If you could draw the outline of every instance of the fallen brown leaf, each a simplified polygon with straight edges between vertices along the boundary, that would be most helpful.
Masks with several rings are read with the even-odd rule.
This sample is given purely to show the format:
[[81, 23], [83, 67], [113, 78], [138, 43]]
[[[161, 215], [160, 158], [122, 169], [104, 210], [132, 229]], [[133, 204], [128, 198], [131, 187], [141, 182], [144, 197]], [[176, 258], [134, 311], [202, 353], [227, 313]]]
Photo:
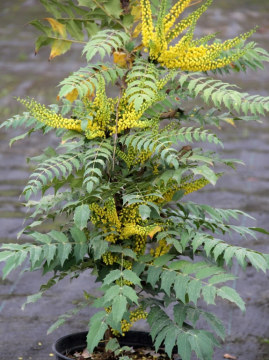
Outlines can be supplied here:
[[238, 358], [235, 356], [231, 355], [227, 353], [222, 356], [226, 359], [236, 360]]
[[81, 355], [83, 357], [86, 359], [89, 358], [91, 358], [91, 355], [87, 349], [84, 349]]

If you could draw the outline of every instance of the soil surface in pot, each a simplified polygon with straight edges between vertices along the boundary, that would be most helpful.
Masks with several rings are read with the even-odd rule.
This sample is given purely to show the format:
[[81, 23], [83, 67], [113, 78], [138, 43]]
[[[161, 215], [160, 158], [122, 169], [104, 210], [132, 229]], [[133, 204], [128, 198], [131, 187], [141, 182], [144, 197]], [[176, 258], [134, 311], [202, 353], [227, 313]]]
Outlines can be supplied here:
[[[162, 351], [157, 352], [157, 353], [153, 350], [149, 348], [144, 347], [132, 349], [131, 347], [129, 351], [125, 351], [120, 356], [114, 356], [113, 354], [104, 352], [104, 348], [99, 347], [91, 354], [85, 349], [82, 351], [76, 352], [72, 354], [64, 354], [71, 359], [78, 360], [117, 360], [123, 355], [128, 357], [133, 360], [170, 360], [170, 358]], [[178, 355], [173, 355], [172, 359], [177, 360], [179, 359]]]

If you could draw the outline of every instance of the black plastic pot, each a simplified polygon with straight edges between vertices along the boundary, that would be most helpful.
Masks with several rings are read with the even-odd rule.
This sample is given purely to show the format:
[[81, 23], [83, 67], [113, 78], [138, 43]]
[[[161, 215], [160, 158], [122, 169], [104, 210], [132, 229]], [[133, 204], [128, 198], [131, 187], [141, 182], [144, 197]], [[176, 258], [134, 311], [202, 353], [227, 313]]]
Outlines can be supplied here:
[[[71, 360], [68, 356], [62, 354], [74, 353], [75, 351], [79, 351], [83, 350], [86, 346], [86, 340], [87, 332], [79, 332], [81, 333], [76, 333], [65, 336], [57, 340], [53, 345], [52, 349], [56, 356], [56, 360]], [[130, 346], [135, 348], [138, 347], [149, 347], [149, 348], [153, 347], [152, 340], [150, 336], [147, 332], [133, 331], [129, 331], [125, 336], [120, 338], [120, 342], [121, 346]]]

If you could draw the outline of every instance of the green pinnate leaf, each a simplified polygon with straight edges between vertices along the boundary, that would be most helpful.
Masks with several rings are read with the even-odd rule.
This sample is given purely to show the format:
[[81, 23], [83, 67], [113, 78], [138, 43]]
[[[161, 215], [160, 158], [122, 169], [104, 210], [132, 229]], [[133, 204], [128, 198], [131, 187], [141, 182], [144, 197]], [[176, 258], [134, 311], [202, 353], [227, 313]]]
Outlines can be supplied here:
[[165, 351], [167, 354], [169, 358], [171, 358], [173, 349], [174, 348], [176, 344], [177, 334], [177, 329], [173, 326], [171, 326], [166, 333], [166, 334], [164, 342], [165, 347]]
[[32, 246], [30, 249], [30, 260], [32, 268], [34, 268], [37, 262], [44, 258], [43, 255], [43, 248], [38, 246]]
[[90, 210], [88, 205], [85, 204], [77, 207], [76, 208], [74, 214], [74, 222], [77, 227], [81, 230], [87, 227], [87, 225], [90, 215]]
[[223, 282], [229, 281], [237, 279], [237, 277], [235, 275], [231, 274], [219, 274], [211, 277], [208, 281], [209, 284], [214, 285], [212, 284], [217, 284]]
[[269, 266], [266, 261], [263, 255], [259, 253], [252, 251], [248, 251], [246, 254], [246, 255], [248, 259], [254, 267], [258, 270], [260, 270], [261, 269], [265, 273]]
[[161, 288], [165, 291], [168, 296], [170, 296], [170, 289], [172, 285], [173, 284], [176, 277], [176, 272], [172, 271], [163, 271], [161, 277]]
[[11, 251], [1, 251], [0, 254], [0, 262], [5, 261], [9, 260], [7, 259], [10, 258], [12, 255], [13, 257], [13, 252]]
[[94, 251], [94, 260], [96, 260], [100, 259], [103, 254], [107, 251], [108, 247], [108, 242], [104, 240], [100, 240], [98, 237], [93, 240], [92, 240], [91, 244]]
[[47, 244], [43, 247], [44, 257], [46, 260], [48, 264], [49, 266], [51, 262], [54, 258], [56, 254], [57, 248], [55, 244]]
[[192, 353], [190, 342], [190, 337], [188, 333], [183, 331], [178, 335], [177, 340], [177, 344], [178, 352], [182, 359], [183, 360], [190, 360], [191, 358], [191, 351]]
[[[121, 290], [119, 285], [113, 285], [107, 290], [106, 291], [104, 295], [104, 301], [110, 305], [111, 301], [117, 296], [118, 296]], [[103, 306], [103, 304], [99, 306], [97, 307]]]
[[139, 213], [143, 221], [144, 220], [145, 220], [150, 217], [151, 212], [151, 208], [149, 206], [145, 205], [139, 205]]
[[226, 335], [225, 328], [223, 324], [220, 320], [220, 319], [215, 316], [214, 314], [207, 312], [202, 312], [203, 317], [205, 318], [208, 323], [218, 336], [221, 337], [222, 340], [224, 340]]
[[180, 275], [178, 275], [175, 280], [174, 286], [175, 294], [176, 292], [176, 297], [182, 301], [184, 303], [186, 302], [186, 298], [185, 300], [188, 284], [188, 283], [190, 279], [188, 276]]
[[203, 360], [207, 360], [212, 359], [213, 352], [213, 348], [211, 339], [207, 336], [206, 337], [206, 332], [201, 330], [200, 331], [196, 330], [197, 331], [193, 331], [195, 336], [191, 336], [189, 339], [191, 347], [191, 348], [196, 354], [199, 359]]
[[48, 233], [49, 237], [50, 236], [57, 242], [63, 243], [67, 243], [68, 242], [68, 238], [67, 237], [64, 233], [54, 230], [53, 230]]
[[141, 282], [140, 278], [136, 275], [136, 273], [131, 270], [125, 269], [122, 274], [122, 275], [124, 279], [132, 282], [133, 284], [141, 286]]
[[122, 292], [124, 296], [130, 299], [130, 300], [138, 305], [138, 297], [135, 290], [131, 287], [126, 285], [124, 285], [122, 289]]
[[245, 311], [245, 304], [241, 297], [239, 295], [233, 288], [225, 286], [223, 286], [223, 287], [217, 290], [217, 295], [234, 303], [243, 311]]
[[89, 331], [87, 337], [87, 348], [90, 353], [92, 353], [95, 348], [101, 340], [102, 340], [106, 330], [107, 330], [108, 326], [105, 321], [106, 313], [105, 311], [101, 311], [92, 316], [89, 325]]
[[174, 258], [174, 255], [170, 254], [166, 254], [162, 255], [157, 258], [153, 261], [153, 264], [156, 266], [161, 266], [165, 265], [171, 260]]
[[185, 321], [187, 314], [187, 310], [185, 306], [179, 303], [180, 304], [175, 305], [173, 309], [174, 319], [178, 326], [181, 327], [182, 327], [184, 321]]
[[42, 297], [43, 293], [42, 291], [41, 291], [37, 293], [29, 296], [27, 296], [27, 300], [24, 303], [21, 308], [23, 309], [21, 310], [24, 310], [26, 305], [32, 303], [34, 303]]
[[116, 323], [119, 323], [121, 321], [126, 310], [127, 302], [127, 300], [125, 296], [121, 294], [120, 294], [114, 298], [112, 305], [112, 311], [111, 311], [113, 319]]
[[147, 282], [150, 283], [153, 288], [155, 287], [156, 283], [159, 279], [162, 272], [162, 268], [161, 267], [151, 266], [148, 269], [148, 271]]
[[70, 229], [70, 230], [72, 237], [75, 241], [75, 242], [79, 244], [82, 243], [86, 243], [87, 241], [85, 233], [78, 228], [78, 227], [75, 226]]
[[122, 272], [118, 269], [114, 270], [113, 270], [108, 273], [104, 279], [103, 283], [104, 285], [108, 285], [115, 281], [116, 280], [117, 280], [122, 276]]
[[199, 280], [193, 279], [188, 284], [187, 293], [188, 291], [189, 301], [195, 302], [193, 303], [196, 304], [197, 302], [197, 300], [200, 296], [200, 294], [202, 286], [201, 282]]
[[215, 304], [215, 300], [217, 289], [217, 288], [213, 286], [209, 286], [205, 285], [207, 286], [203, 286], [202, 290], [202, 294], [205, 302], [208, 304]]
[[57, 255], [62, 266], [63, 266], [64, 263], [68, 258], [70, 254], [72, 249], [72, 245], [71, 244], [67, 242], [68, 243], [62, 243], [58, 244], [58, 251]]

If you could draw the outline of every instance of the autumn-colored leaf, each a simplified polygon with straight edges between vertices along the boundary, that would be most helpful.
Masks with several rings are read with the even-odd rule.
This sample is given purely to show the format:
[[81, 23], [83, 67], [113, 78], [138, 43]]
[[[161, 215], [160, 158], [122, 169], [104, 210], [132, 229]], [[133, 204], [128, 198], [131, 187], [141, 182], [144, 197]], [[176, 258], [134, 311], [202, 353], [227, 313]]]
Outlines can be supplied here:
[[78, 91], [75, 87], [73, 90], [66, 95], [65, 94], [65, 98], [71, 102], [71, 103], [75, 100], [77, 99], [78, 95]]
[[114, 63], [118, 65], [120, 67], [125, 68], [129, 67], [130, 69], [132, 66], [132, 65], [134, 58], [132, 54], [126, 53], [122, 51], [115, 51], [113, 54], [113, 59]]
[[139, 2], [135, 2], [137, 3], [133, 5], [131, 10], [131, 14], [133, 17], [135, 22], [136, 21], [137, 21], [141, 19], [142, 13], [141, 6]]
[[162, 230], [160, 226], [156, 226], [155, 228], [148, 233], [148, 236], [152, 239], [154, 235], [158, 232]]
[[56, 34], [60, 34], [61, 36], [65, 38], [66, 36], [66, 28], [64, 24], [62, 24], [56, 20], [52, 18], [44, 18], [44, 20], [47, 20], [50, 24], [52, 28], [52, 29]]
[[95, 86], [90, 80], [86, 80], [92, 85], [90, 86], [94, 89], [93, 90], [92, 92], [88, 91], [87, 96], [89, 100], [92, 100], [94, 98], [95, 94]]
[[135, 28], [133, 31], [132, 36], [134, 38], [138, 37], [140, 35], [142, 28], [142, 23], [140, 22]]
[[71, 45], [71, 41], [65, 40], [54, 40], [51, 47], [51, 54], [50, 52], [49, 60], [51, 60], [57, 56], [64, 54], [64, 53], [70, 49]]
[[226, 118], [222, 120], [224, 120], [224, 121], [230, 124], [235, 127], [236, 127], [236, 126], [233, 119], [231, 118]]
[[116, 51], [113, 54], [113, 59], [114, 63], [118, 65], [119, 67], [123, 67], [126, 68], [127, 66], [128, 56], [129, 55], [124, 52], [120, 52]]
[[133, 53], [137, 52], [143, 49], [144, 45], [142, 44], [141, 44], [137, 46], [133, 49]]

